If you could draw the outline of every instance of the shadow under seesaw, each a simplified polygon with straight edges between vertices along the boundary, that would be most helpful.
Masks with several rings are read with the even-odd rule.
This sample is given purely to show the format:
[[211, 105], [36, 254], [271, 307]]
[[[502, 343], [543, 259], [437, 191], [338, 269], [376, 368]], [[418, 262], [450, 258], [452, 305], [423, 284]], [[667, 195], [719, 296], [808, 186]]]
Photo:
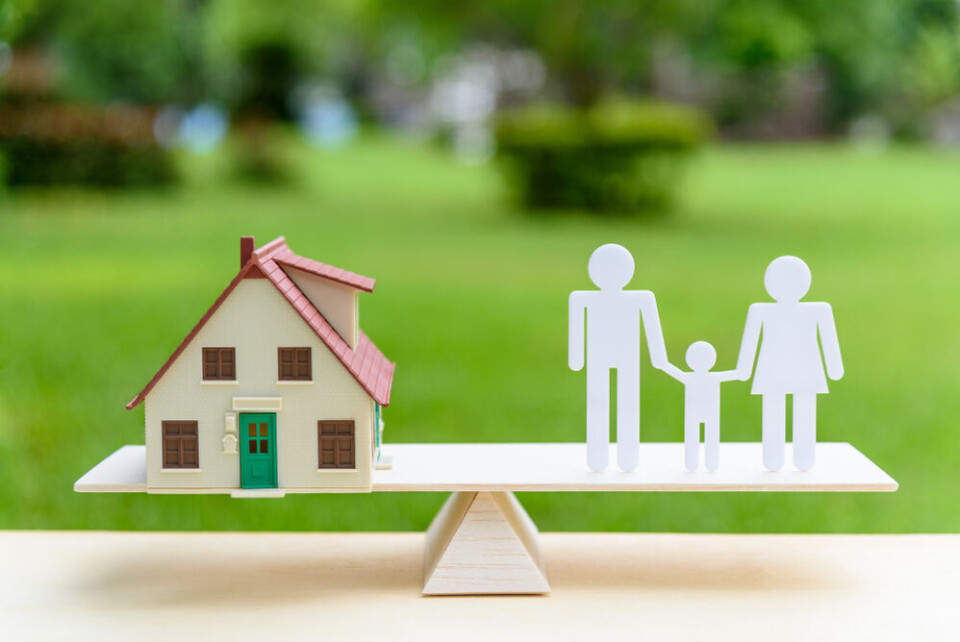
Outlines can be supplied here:
[[[87, 574], [75, 589], [85, 605], [114, 607], [229, 606], [288, 604], [398, 591], [418, 597], [423, 583], [423, 534], [347, 534], [333, 539], [302, 534], [273, 534], [251, 545], [249, 535], [203, 534], [200, 545], [180, 546], [176, 535], [146, 537], [139, 546], [91, 562], [99, 570]], [[540, 537], [553, 595], [584, 590], [608, 589], [627, 591], [667, 590], [713, 592], [792, 592], [838, 588], [843, 584], [842, 574], [817, 556], [792, 550], [787, 539], [774, 546], [742, 536], [656, 536], [594, 533]], [[248, 538], [236, 547], [231, 545], [235, 537]]]
[[778, 591], [791, 592], [837, 588], [843, 584], [843, 577], [835, 568], [809, 551], [799, 552], [790, 547], [788, 537], [772, 547], [761, 535], [755, 539], [743, 536], [703, 535], [638, 536], [634, 534], [583, 534], [583, 546], [576, 546], [576, 554], [570, 555], [570, 545], [559, 555], [549, 538], [542, 539], [549, 579], [554, 593], [571, 588], [594, 588], [674, 590], [763, 592]]
[[[272, 535], [261, 545], [251, 547], [247, 541], [235, 551], [231, 546], [232, 534], [223, 534], [218, 545], [180, 548], [172, 535], [168, 540], [160, 539], [135, 551], [126, 550], [122, 557], [113, 555], [97, 561], [99, 572], [89, 574], [75, 590], [87, 604], [126, 607], [214, 606], [219, 604], [235, 606], [306, 602], [355, 593], [375, 593], [401, 589], [417, 596], [422, 586], [422, 536], [418, 534], [399, 534], [388, 549], [365, 544], [364, 539], [384, 537], [372, 534], [349, 534], [332, 542], [318, 538], [314, 547], [302, 541], [310, 535]], [[295, 546], [285, 547], [286, 538], [295, 538]]]

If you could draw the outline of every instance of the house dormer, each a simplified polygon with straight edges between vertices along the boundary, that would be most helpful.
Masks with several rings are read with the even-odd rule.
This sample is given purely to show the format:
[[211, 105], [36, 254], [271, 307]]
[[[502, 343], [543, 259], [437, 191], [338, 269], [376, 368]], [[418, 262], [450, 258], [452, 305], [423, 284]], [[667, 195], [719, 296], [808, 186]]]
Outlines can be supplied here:
[[348, 345], [352, 351], [356, 349], [359, 337], [358, 308], [358, 292], [373, 292], [375, 279], [355, 274], [320, 262], [296, 255], [284, 245], [274, 249], [271, 243], [254, 252], [254, 237], [241, 237], [241, 267], [255, 254], [272, 253], [272, 258], [284, 271], [290, 279]]
[[287, 267], [286, 272], [289, 277], [352, 349], [356, 349], [358, 329], [358, 289], [325, 278], [297, 268]]

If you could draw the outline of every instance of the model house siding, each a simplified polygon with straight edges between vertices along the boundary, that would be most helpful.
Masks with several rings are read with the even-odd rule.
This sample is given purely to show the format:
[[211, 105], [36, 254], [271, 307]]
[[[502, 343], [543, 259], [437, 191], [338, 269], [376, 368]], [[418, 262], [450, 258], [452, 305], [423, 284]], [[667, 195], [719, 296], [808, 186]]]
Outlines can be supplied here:
[[[373, 441], [373, 410], [370, 397], [268, 279], [245, 279], [240, 282], [145, 397], [148, 489], [153, 492], [182, 489], [231, 489], [240, 488], [240, 455], [223, 451], [228, 415], [234, 415], [239, 428], [240, 404], [255, 412], [276, 412], [278, 487], [287, 489], [312, 488], [361, 492], [370, 490]], [[353, 420], [355, 424], [356, 470], [319, 470], [318, 420]], [[162, 421], [198, 421], [199, 431], [199, 469], [164, 470], [162, 466]], [[313, 382], [278, 382], [278, 347], [311, 347]], [[236, 351], [236, 382], [202, 381], [202, 351], [203, 347], [234, 347]], [[314, 301], [306, 284], [303, 290], [319, 309], [338, 308], [342, 295], [326, 303]], [[343, 313], [337, 323], [355, 323], [355, 302], [352, 315]]]

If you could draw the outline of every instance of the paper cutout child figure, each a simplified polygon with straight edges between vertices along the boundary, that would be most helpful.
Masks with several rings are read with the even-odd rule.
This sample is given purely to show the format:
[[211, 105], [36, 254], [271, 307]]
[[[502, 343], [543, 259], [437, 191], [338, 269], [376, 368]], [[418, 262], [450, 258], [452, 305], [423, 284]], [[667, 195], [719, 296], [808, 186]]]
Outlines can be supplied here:
[[793, 395], [793, 428], [794, 464], [798, 470], [809, 470], [814, 463], [816, 438], [816, 395], [829, 392], [823, 366], [825, 362], [827, 376], [834, 380], [840, 379], [844, 372], [832, 309], [829, 304], [821, 302], [799, 302], [809, 289], [811, 282], [811, 271], [802, 260], [793, 256], [782, 256], [771, 262], [764, 275], [765, 289], [776, 302], [751, 304], [748, 313], [737, 368], [742, 380], [748, 380], [757, 357], [751, 393], [762, 395], [762, 433], [764, 466], [771, 471], [777, 471], [783, 466], [785, 454], [786, 395]]
[[[633, 471], [639, 465], [639, 400], [640, 324], [642, 320], [652, 364], [662, 371], [668, 362], [655, 297], [651, 291], [623, 290], [633, 276], [635, 267], [632, 255], [621, 245], [607, 244], [596, 249], [589, 259], [588, 274], [600, 291], [574, 291], [569, 298], [569, 367], [577, 372], [584, 367], [584, 351], [586, 347], [587, 391], [587, 460], [590, 470], [602, 472], [608, 465], [610, 424], [609, 391], [610, 371], [615, 369], [617, 378], [617, 456], [619, 467], [625, 471]], [[584, 319], [586, 315], [586, 346], [584, 344]]]
[[665, 372], [685, 385], [684, 422], [684, 459], [687, 470], [693, 472], [699, 467], [700, 426], [704, 426], [705, 466], [708, 471], [716, 471], [719, 462], [720, 424], [720, 386], [722, 382], [739, 379], [737, 370], [717, 371], [710, 371], [716, 361], [716, 352], [712, 345], [705, 341], [697, 341], [690, 345], [686, 352], [686, 362], [693, 372], [685, 372], [668, 362]]

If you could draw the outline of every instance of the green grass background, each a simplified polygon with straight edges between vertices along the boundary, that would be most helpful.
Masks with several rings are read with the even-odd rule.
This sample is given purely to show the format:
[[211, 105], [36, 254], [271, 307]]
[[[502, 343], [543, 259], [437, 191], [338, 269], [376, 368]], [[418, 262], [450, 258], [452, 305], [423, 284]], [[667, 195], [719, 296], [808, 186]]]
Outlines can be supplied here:
[[[393, 530], [424, 529], [445, 497], [437, 494], [313, 495], [258, 502], [212, 497], [74, 494], [72, 482], [123, 443], [143, 443], [143, 407], [129, 413], [122, 407], [149, 379], [237, 271], [238, 236], [255, 233], [260, 244], [282, 233], [298, 253], [378, 278], [376, 293], [361, 297], [361, 325], [398, 366], [391, 406], [385, 410], [386, 441], [583, 441], [584, 375], [566, 368], [566, 296], [573, 289], [589, 287], [585, 264], [593, 247], [618, 241], [633, 252], [638, 267], [632, 286], [656, 291], [671, 361], [679, 363], [692, 340], [709, 339], [718, 349], [718, 368], [733, 368], [748, 304], [763, 299], [762, 273], [769, 260], [785, 252], [803, 256], [814, 272], [810, 298], [833, 303], [847, 374], [819, 404], [819, 439], [851, 441], [902, 484], [896, 494], [525, 494], [520, 498], [542, 530], [782, 532], [947, 532], [960, 530], [960, 390], [960, 157], [936, 150], [893, 149], [876, 156], [833, 146], [723, 147], [701, 154], [690, 166], [675, 213], [655, 221], [565, 215], [531, 217], [515, 210], [494, 167], [462, 167], [429, 147], [370, 137], [342, 151], [326, 153], [290, 148], [296, 176], [284, 186], [259, 186], [226, 181], [222, 157], [185, 159], [188, 183], [171, 191], [111, 193], [61, 190], [0, 195], [0, 528]], [[676, 382], [645, 364], [642, 376], [642, 440], [673, 441], [681, 439], [682, 389]], [[722, 439], [759, 441], [760, 399], [749, 395], [749, 383], [723, 385]]]

